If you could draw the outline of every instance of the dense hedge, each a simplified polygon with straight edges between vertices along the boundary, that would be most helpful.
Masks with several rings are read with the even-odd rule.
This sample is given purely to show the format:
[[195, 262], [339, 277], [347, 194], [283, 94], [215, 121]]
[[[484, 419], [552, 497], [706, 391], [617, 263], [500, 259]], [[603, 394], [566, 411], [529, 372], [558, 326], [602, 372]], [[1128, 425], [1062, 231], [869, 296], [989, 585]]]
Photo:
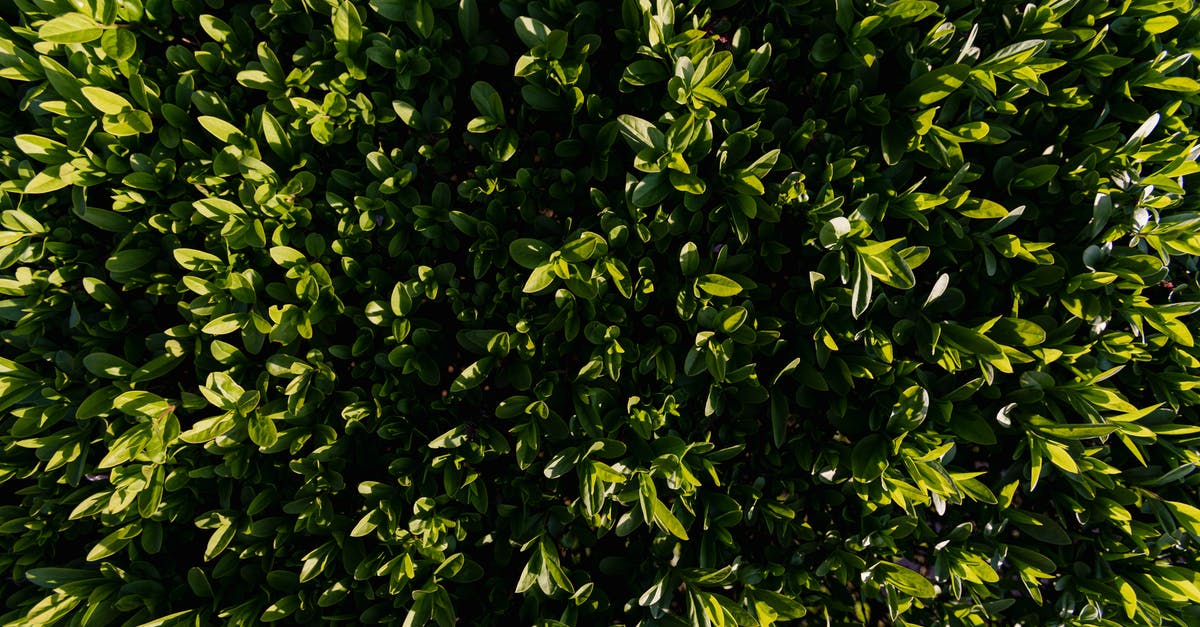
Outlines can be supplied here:
[[1183, 182], [1198, 171], [1200, 11], [1191, 0], [1055, 1], [560, 0], [6, 0], [0, 13], [0, 342], [0, 625], [360, 624], [448, 625], [904, 625], [1200, 625], [1200, 349], [1194, 344], [1200, 211]]

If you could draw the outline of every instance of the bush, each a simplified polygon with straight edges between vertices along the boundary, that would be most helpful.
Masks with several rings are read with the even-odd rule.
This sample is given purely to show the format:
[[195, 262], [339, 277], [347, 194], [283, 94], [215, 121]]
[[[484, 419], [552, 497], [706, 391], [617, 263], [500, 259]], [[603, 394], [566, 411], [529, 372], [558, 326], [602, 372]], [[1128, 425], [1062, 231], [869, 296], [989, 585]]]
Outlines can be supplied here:
[[0, 152], [0, 486], [0, 624], [17, 625], [467, 624], [612, 625], [922, 624], [1200, 625], [1200, 419], [1200, 350], [1195, 344], [1200, 213], [1183, 180], [1198, 172], [1200, 10], [1189, 0], [926, 1], [652, 0], [369, 0], [13, 0], [0, 13]]

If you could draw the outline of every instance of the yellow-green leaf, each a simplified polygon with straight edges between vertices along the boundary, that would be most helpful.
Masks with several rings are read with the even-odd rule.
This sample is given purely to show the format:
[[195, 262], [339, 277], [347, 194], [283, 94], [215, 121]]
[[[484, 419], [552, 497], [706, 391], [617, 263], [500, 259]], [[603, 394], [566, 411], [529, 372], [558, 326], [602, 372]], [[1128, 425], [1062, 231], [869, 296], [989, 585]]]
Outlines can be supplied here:
[[695, 285], [701, 290], [712, 296], [721, 297], [730, 297], [735, 296], [742, 291], [741, 285], [729, 278], [719, 274], [707, 274], [698, 278]]
[[38, 36], [43, 40], [56, 43], [85, 43], [101, 38], [104, 28], [90, 17], [79, 13], [69, 13], [50, 20], [42, 25], [38, 31]]
[[197, 119], [203, 128], [211, 134], [217, 139], [226, 144], [230, 144], [232, 139], [243, 137], [243, 133], [234, 125], [222, 119], [211, 116], [199, 116]]
[[120, 113], [125, 110], [132, 108], [131, 104], [121, 96], [113, 92], [102, 88], [91, 86], [86, 86], [81, 89], [83, 96], [88, 100], [90, 104], [103, 113], [113, 115]]

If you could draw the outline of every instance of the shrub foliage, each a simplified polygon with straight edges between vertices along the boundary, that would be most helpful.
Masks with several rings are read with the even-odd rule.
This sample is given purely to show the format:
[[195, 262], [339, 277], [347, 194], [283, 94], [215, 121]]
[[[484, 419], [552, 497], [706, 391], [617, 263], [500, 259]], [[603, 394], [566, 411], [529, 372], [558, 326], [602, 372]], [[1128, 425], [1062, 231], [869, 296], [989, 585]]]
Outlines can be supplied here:
[[1195, 344], [1200, 213], [1183, 183], [1198, 167], [1200, 11], [1191, 0], [870, 0], [270, 0], [8, 0], [0, 10], [0, 297], [0, 622], [9, 625], [432, 624], [509, 625], [1033, 624], [1200, 625], [1200, 419], [1200, 349]]

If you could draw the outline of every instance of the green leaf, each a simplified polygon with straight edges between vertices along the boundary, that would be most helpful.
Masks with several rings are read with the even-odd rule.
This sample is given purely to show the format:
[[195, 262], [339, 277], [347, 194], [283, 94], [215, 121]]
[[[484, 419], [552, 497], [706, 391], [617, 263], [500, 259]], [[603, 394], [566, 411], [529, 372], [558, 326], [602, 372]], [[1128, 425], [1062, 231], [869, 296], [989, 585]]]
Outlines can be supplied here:
[[138, 390], [131, 390], [118, 395], [113, 401], [113, 407], [131, 416], [139, 416], [156, 419], [162, 417], [175, 407], [156, 394]]
[[24, 574], [26, 580], [41, 588], [52, 589], [58, 588], [68, 583], [95, 578], [97, 573], [92, 570], [69, 568], [46, 567], [27, 570]]
[[31, 134], [18, 134], [12, 138], [17, 147], [27, 155], [43, 163], [54, 165], [60, 164], [71, 159], [71, 154], [66, 145], [54, 140]]
[[198, 613], [198, 610], [193, 610], [189, 609], [176, 612], [139, 624], [137, 627], [170, 627], [188, 623], [184, 619]]
[[770, 401], [772, 425], [772, 435], [774, 444], [778, 448], [782, 448], [787, 439], [787, 424], [789, 417], [788, 397], [785, 393], [775, 392], [770, 394]]
[[295, 595], [289, 595], [272, 604], [265, 609], [258, 619], [264, 622], [272, 622], [281, 620], [293, 614], [300, 606], [300, 599]]
[[1048, 456], [1053, 464], [1063, 471], [1072, 474], [1079, 474], [1080, 470], [1076, 462], [1066, 446], [1056, 442], [1048, 441], [1041, 442], [1047, 456]]
[[697, 68], [692, 83], [694, 87], [715, 87], [717, 83], [727, 75], [733, 66], [733, 54], [729, 51], [723, 50], [709, 56], [704, 59]]
[[125, 432], [111, 443], [106, 454], [96, 466], [100, 469], [107, 469], [125, 464], [143, 451], [150, 440], [152, 435], [149, 423], [143, 422]]
[[61, 592], [56, 592], [44, 597], [29, 609], [22, 622], [23, 624], [43, 626], [61, 624], [66, 616], [78, 605], [87, 598], [83, 595], [74, 595]]
[[227, 145], [234, 143], [234, 140], [244, 137], [243, 133], [236, 127], [228, 122], [217, 117], [202, 115], [196, 119], [204, 129], [224, 144]]
[[479, 13], [476, 0], [460, 0], [459, 5], [458, 22], [461, 32], [466, 40], [470, 42], [474, 40], [479, 31]]
[[557, 276], [554, 272], [551, 264], [544, 264], [534, 268], [523, 287], [523, 293], [537, 293], [551, 286], [554, 282]]
[[564, 475], [574, 468], [579, 459], [578, 450], [574, 447], [567, 447], [549, 460], [544, 469], [543, 474], [549, 479], [556, 479]]
[[660, 500], [656, 498], [652, 502], [654, 522], [664, 531], [686, 542], [689, 538], [684, 527], [665, 504]]
[[1046, 543], [1061, 546], [1067, 546], [1071, 544], [1071, 538], [1061, 525], [1044, 515], [1036, 513], [1013, 509], [1005, 509], [1002, 514], [1013, 521], [1022, 531], [1036, 539]]
[[124, 379], [133, 373], [135, 368], [132, 364], [112, 354], [101, 352], [93, 352], [83, 357], [82, 362], [85, 368], [94, 375], [105, 378], [114, 379]]
[[947, 97], [963, 84], [971, 68], [964, 64], [954, 64], [932, 70], [917, 77], [896, 96], [893, 101], [896, 106], [904, 108], [913, 107], [928, 107], [939, 102]]
[[80, 89], [85, 98], [97, 109], [106, 114], [115, 115], [132, 108], [129, 102], [119, 95], [110, 91], [98, 87], [86, 86]]
[[538, 85], [526, 84], [521, 89], [521, 94], [523, 99], [536, 110], [543, 111], [556, 111], [563, 107], [563, 101], [561, 97]]
[[264, 108], [261, 117], [261, 124], [264, 138], [272, 152], [285, 161], [291, 161], [293, 157], [293, 150], [289, 135], [276, 118]]
[[826, 248], [833, 248], [843, 240], [851, 231], [851, 224], [849, 220], [842, 216], [837, 216], [824, 223], [818, 233], [819, 242]]
[[93, 546], [85, 558], [88, 562], [100, 560], [113, 555], [125, 548], [141, 531], [140, 525], [134, 524], [129, 524], [108, 534]]
[[403, 283], [396, 283], [391, 294], [389, 301], [389, 307], [393, 314], [397, 316], [406, 316], [412, 307], [412, 300], [408, 292]]
[[226, 222], [230, 216], [240, 216], [245, 215], [245, 210], [238, 205], [228, 200], [217, 198], [208, 198], [200, 200], [194, 201], [193, 206], [199, 214], [209, 219], [220, 222]]
[[39, 55], [38, 62], [42, 68], [45, 78], [54, 91], [65, 98], [76, 100], [83, 97], [80, 91], [82, 83], [65, 67], [47, 55]]
[[520, 266], [527, 269], [534, 269], [543, 264], [548, 260], [553, 250], [551, 246], [540, 240], [529, 238], [523, 238], [513, 241], [509, 246], [509, 256]]
[[74, 168], [69, 164], [66, 163], [49, 167], [35, 175], [24, 187], [23, 192], [27, 194], [41, 194], [48, 193], [62, 189], [70, 185], [75, 181]]
[[630, 115], [624, 114], [617, 117], [621, 130], [621, 134], [635, 151], [639, 151], [647, 149], [655, 149], [661, 147], [665, 141], [663, 134], [655, 128], [653, 124], [643, 119]]
[[1105, 436], [1119, 430], [1119, 426], [1110, 424], [1085, 424], [1067, 425], [1034, 425], [1034, 430], [1044, 435], [1055, 438], [1078, 440]]
[[1180, 24], [1180, 19], [1174, 15], [1166, 14], [1168, 15], [1158, 15], [1147, 19], [1143, 22], [1142, 27], [1145, 31], [1153, 35], [1159, 35], [1172, 29]]
[[634, 188], [632, 195], [633, 204], [637, 207], [642, 208], [654, 206], [664, 201], [668, 196], [673, 188], [668, 173], [657, 172], [648, 175], [639, 182]]
[[123, 216], [114, 212], [92, 207], [86, 207], [82, 216], [82, 220], [100, 229], [115, 233], [127, 233], [132, 227], [130, 221]]
[[137, 36], [130, 30], [123, 28], [104, 30], [101, 40], [101, 47], [107, 55], [119, 61], [129, 61], [136, 54], [137, 46]]
[[888, 165], [895, 165], [899, 163], [907, 151], [909, 141], [913, 136], [911, 125], [905, 120], [894, 119], [881, 129], [880, 149], [884, 162]]
[[1188, 77], [1180, 76], [1172, 76], [1146, 82], [1144, 86], [1149, 88], [1172, 92], [1193, 93], [1200, 92], [1200, 81]]
[[741, 293], [742, 289], [741, 285], [731, 279], [719, 274], [707, 274], [700, 277], [696, 280], [696, 287], [700, 290], [710, 295], [718, 297], [731, 297]]
[[682, 246], [679, 256], [681, 269], [684, 276], [689, 277], [695, 275], [699, 268], [700, 262], [700, 258], [697, 245], [693, 242], [689, 241]]
[[870, 434], [859, 441], [853, 448], [851, 455], [851, 469], [854, 479], [860, 482], [867, 483], [878, 479], [889, 466], [888, 457], [889, 440], [880, 434]]
[[622, 80], [634, 86], [644, 86], [664, 81], [671, 77], [667, 68], [658, 60], [642, 59], [633, 62], [624, 70]]
[[248, 320], [244, 314], [234, 313], [228, 313], [211, 320], [202, 328], [202, 332], [209, 335], [223, 335], [232, 333], [240, 329]]
[[925, 420], [930, 406], [930, 397], [928, 391], [919, 386], [915, 385], [909, 387], [902, 392], [899, 399], [893, 407], [888, 422], [888, 429], [895, 433], [905, 433], [914, 429]]
[[1047, 333], [1042, 327], [1031, 321], [1013, 317], [1002, 317], [996, 321], [988, 331], [987, 334], [999, 343], [1006, 345], [1014, 345], [1030, 347], [1039, 346], [1047, 340]]
[[407, 20], [410, 10], [408, 5], [404, 2], [400, 0], [369, 0], [369, 6], [385, 18], [394, 22], [402, 23]]
[[423, 120], [419, 111], [410, 103], [404, 100], [397, 99], [393, 101], [392, 105], [400, 120], [410, 127], [417, 129], [423, 128]]
[[880, 562], [873, 567], [872, 571], [885, 583], [892, 585], [900, 592], [913, 597], [927, 599], [934, 598], [937, 593], [933, 585], [927, 578], [908, 568], [888, 562]]
[[221, 515], [221, 521], [216, 530], [209, 539], [208, 545], [204, 548], [204, 561], [210, 561], [224, 550], [229, 547], [229, 543], [233, 541], [234, 536], [238, 535], [238, 529], [234, 526], [233, 520]]
[[471, 99], [480, 113], [497, 124], [503, 124], [506, 118], [503, 103], [498, 93], [490, 83], [483, 81], [477, 81], [472, 86], [470, 90]]
[[[557, 548], [543, 536], [539, 541], [539, 545], [538, 550], [541, 555], [541, 559], [543, 567], [543, 573], [547, 574], [555, 586], [569, 593], [574, 592], [575, 588], [567, 576], [560, 563]], [[545, 585], [542, 592], [546, 592]]]
[[718, 316], [716, 323], [717, 328], [726, 333], [731, 334], [735, 333], [744, 324], [748, 318], [748, 312], [744, 307], [738, 306], [734, 306], [723, 310]]
[[706, 185], [703, 179], [698, 176], [691, 174], [685, 174], [672, 169], [667, 172], [670, 184], [675, 189], [693, 195], [701, 195], [705, 193]]
[[1003, 351], [999, 345], [978, 331], [950, 322], [941, 324], [942, 338], [947, 340], [957, 348], [969, 354], [982, 355], [1003, 355]]
[[522, 16], [514, 20], [514, 27], [518, 36], [525, 45], [529, 48], [533, 48], [546, 45], [550, 30], [545, 24], [534, 18], [526, 16]]
[[131, 272], [149, 264], [159, 257], [159, 252], [147, 249], [127, 249], [115, 253], [108, 258], [105, 263], [105, 268], [114, 273], [126, 273]]
[[874, 254], [865, 254], [860, 250], [855, 259], [862, 259], [862, 264], [871, 275], [887, 285], [906, 290], [915, 287], [915, 278], [911, 269], [903, 258], [894, 249], [887, 249]]
[[267, 448], [274, 445], [278, 438], [278, 434], [275, 426], [272, 420], [268, 417], [256, 413], [250, 417], [248, 424], [248, 431], [251, 441], [256, 445], [263, 448]]
[[626, 298], [632, 298], [633, 294], [633, 280], [627, 267], [623, 262], [616, 258], [606, 257], [600, 263], [620, 294]]
[[[755, 589], [749, 594], [753, 597], [756, 608], [765, 606], [781, 620], [794, 620], [804, 617], [807, 612], [806, 607], [799, 601], [789, 596], [764, 589]], [[762, 615], [762, 610], [757, 611]]]
[[199, 271], [208, 269], [212, 267], [221, 267], [224, 265], [219, 257], [210, 253], [198, 250], [183, 248], [178, 248], [173, 251], [173, 255], [177, 263], [184, 268], [191, 271]]
[[938, 7], [937, 3], [926, 0], [898, 0], [889, 4], [880, 16], [888, 21], [890, 25], [896, 26], [917, 21], [937, 11]]
[[43, 40], [55, 43], [71, 44], [91, 42], [103, 36], [104, 28], [90, 17], [79, 13], [68, 13], [45, 22], [38, 30], [38, 36]]
[[343, 0], [333, 11], [332, 20], [333, 34], [340, 51], [344, 54], [351, 54], [356, 51], [361, 41], [363, 32], [361, 18], [354, 4], [348, 0]]
[[563, 260], [572, 263], [578, 263], [590, 260], [597, 252], [600, 246], [605, 244], [602, 237], [594, 233], [588, 232], [584, 232], [574, 239], [566, 243], [559, 251]]
[[1200, 536], [1200, 509], [1194, 506], [1183, 502], [1171, 501], [1163, 501], [1178, 523], [1186, 530], [1195, 536]]
[[198, 22], [205, 33], [217, 43], [226, 43], [233, 35], [233, 31], [229, 24], [217, 17], [210, 14], [199, 15]]
[[163, 376], [171, 371], [181, 363], [183, 358], [183, 354], [163, 354], [155, 357], [138, 368], [130, 377], [130, 381], [135, 383], [153, 380]]
[[123, 178], [122, 183], [135, 189], [150, 191], [157, 191], [162, 189], [162, 186], [153, 174], [146, 172], [132, 172]]
[[657, 501], [657, 492], [652, 478], [645, 474], [638, 474], [638, 497], [639, 509], [642, 515], [643, 521], [648, 525], [653, 523], [654, 519], [654, 502]]
[[274, 262], [284, 268], [290, 268], [297, 265], [306, 263], [307, 260], [303, 253], [293, 248], [286, 246], [274, 246], [269, 251], [269, 255]]
[[1038, 55], [1049, 47], [1049, 41], [1041, 39], [1031, 39], [1012, 44], [1000, 49], [976, 65], [978, 69], [996, 72], [1018, 67]]
[[1052, 164], [1045, 164], [1034, 166], [1024, 169], [1012, 180], [1012, 186], [1018, 189], [1033, 189], [1042, 187], [1049, 183], [1058, 172], [1060, 166]]
[[115, 398], [122, 392], [117, 388], [112, 386], [108, 386], [99, 389], [87, 396], [78, 406], [76, 410], [75, 416], [77, 420], [84, 420], [108, 413], [114, 408], [113, 405]]
[[418, 590], [413, 592], [413, 601], [401, 627], [419, 627], [425, 625], [433, 618], [434, 604], [434, 598], [432, 593], [428, 589]]
[[853, 262], [851, 292], [851, 311], [853, 318], [858, 319], [865, 313], [872, 301], [873, 279], [863, 259], [863, 255], [856, 255]]
[[455, 378], [450, 387], [450, 393], [459, 393], [476, 387], [482, 384], [491, 370], [495, 362], [495, 357], [488, 356], [478, 360], [466, 368]]
[[450, 430], [429, 442], [427, 446], [431, 449], [451, 449], [461, 447], [468, 439], [468, 433], [465, 427], [461, 425]]
[[976, 199], [969, 202], [958, 210], [964, 216], [975, 219], [1000, 219], [1006, 217], [1009, 212], [1001, 205], [988, 199]]
[[104, 117], [104, 129], [115, 136], [127, 137], [153, 132], [153, 122], [148, 113], [144, 111], [126, 109], [118, 114]]
[[973, 477], [981, 473], [959, 473], [957, 474], [951, 474], [952, 481], [961, 491], [972, 499], [979, 502], [994, 505], [998, 503], [998, 500], [988, 487], [978, 480]]

